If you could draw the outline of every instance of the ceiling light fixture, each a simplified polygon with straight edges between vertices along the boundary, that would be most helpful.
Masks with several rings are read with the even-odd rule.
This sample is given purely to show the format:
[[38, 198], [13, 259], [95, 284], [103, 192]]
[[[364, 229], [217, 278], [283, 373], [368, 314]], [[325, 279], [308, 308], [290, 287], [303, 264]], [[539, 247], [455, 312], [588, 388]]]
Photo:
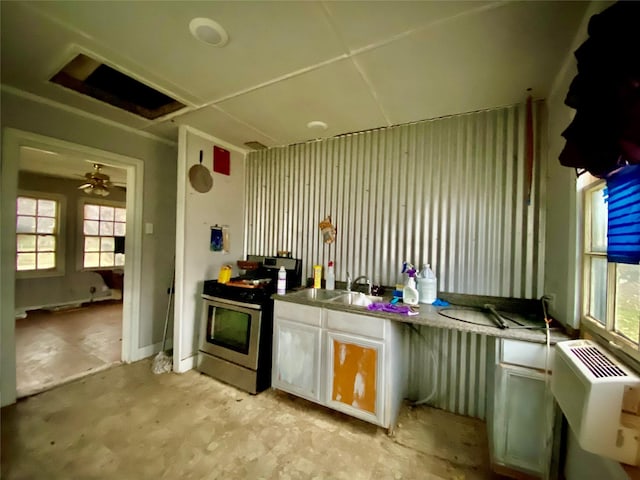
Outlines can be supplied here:
[[197, 39], [205, 43], [218, 47], [222, 47], [228, 43], [229, 37], [225, 29], [218, 23], [210, 19], [201, 17], [198, 17], [191, 20], [189, 24], [189, 29], [192, 35]]
[[307, 123], [307, 127], [311, 129], [320, 129], [325, 130], [329, 127], [328, 126], [325, 122], [315, 120], [317, 121], [311, 121]]

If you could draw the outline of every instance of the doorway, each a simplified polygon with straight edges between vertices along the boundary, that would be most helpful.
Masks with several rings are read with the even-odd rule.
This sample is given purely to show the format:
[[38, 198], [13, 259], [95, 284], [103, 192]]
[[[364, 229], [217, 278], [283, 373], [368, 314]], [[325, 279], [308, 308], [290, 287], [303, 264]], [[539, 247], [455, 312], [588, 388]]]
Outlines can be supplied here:
[[124, 239], [126, 245], [127, 259], [123, 269], [125, 281], [122, 290], [121, 318], [120, 322], [121, 336], [120, 360], [127, 362], [138, 359], [138, 323], [140, 299], [139, 294], [141, 266], [143, 162], [138, 159], [122, 156], [114, 153], [14, 129], [5, 129], [3, 139], [2, 171], [1, 216], [3, 234], [0, 239], [0, 247], [3, 268], [0, 276], [2, 361], [1, 366], [1, 402], [2, 406], [15, 402], [16, 398], [16, 268], [16, 199], [18, 195], [18, 183], [21, 149], [28, 148], [77, 159], [85, 162], [100, 163], [123, 169], [126, 173], [126, 183], [127, 187], [125, 197], [127, 230]]

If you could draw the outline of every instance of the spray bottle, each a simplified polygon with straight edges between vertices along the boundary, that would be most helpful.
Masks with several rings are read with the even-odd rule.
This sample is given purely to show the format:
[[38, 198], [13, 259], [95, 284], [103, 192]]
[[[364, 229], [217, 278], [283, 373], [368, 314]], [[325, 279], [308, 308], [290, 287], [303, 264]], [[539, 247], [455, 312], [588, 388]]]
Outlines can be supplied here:
[[403, 303], [410, 305], [418, 305], [419, 296], [418, 292], [416, 288], [415, 278], [416, 270], [411, 266], [406, 272], [408, 276], [407, 281], [403, 289]]

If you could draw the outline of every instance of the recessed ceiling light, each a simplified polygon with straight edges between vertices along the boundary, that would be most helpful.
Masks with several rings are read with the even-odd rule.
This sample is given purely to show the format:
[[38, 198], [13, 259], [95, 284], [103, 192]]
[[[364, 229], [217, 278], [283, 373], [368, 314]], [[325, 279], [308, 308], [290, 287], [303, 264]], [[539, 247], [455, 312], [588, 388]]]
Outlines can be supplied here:
[[221, 47], [227, 44], [229, 37], [224, 28], [216, 22], [207, 18], [199, 17], [191, 20], [189, 24], [189, 28], [192, 35], [197, 39], [203, 42], [214, 46]]
[[329, 127], [328, 126], [325, 122], [321, 121], [311, 121], [307, 123], [307, 127], [311, 129], [320, 129], [325, 130]]

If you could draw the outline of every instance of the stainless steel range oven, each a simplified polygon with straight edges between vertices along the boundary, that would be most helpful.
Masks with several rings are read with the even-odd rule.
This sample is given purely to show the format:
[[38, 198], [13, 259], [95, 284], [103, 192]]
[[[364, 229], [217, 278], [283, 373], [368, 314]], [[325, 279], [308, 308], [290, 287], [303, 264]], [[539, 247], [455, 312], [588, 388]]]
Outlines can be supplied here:
[[292, 277], [287, 283], [291, 287], [300, 285], [300, 260], [287, 258], [250, 256], [251, 260], [259, 259], [261, 267], [247, 275], [235, 278], [224, 285], [213, 280], [205, 281], [202, 295], [203, 301], [197, 369], [206, 374], [254, 394], [270, 387], [273, 320], [273, 303], [271, 296], [274, 292], [278, 269], [282, 265]]

